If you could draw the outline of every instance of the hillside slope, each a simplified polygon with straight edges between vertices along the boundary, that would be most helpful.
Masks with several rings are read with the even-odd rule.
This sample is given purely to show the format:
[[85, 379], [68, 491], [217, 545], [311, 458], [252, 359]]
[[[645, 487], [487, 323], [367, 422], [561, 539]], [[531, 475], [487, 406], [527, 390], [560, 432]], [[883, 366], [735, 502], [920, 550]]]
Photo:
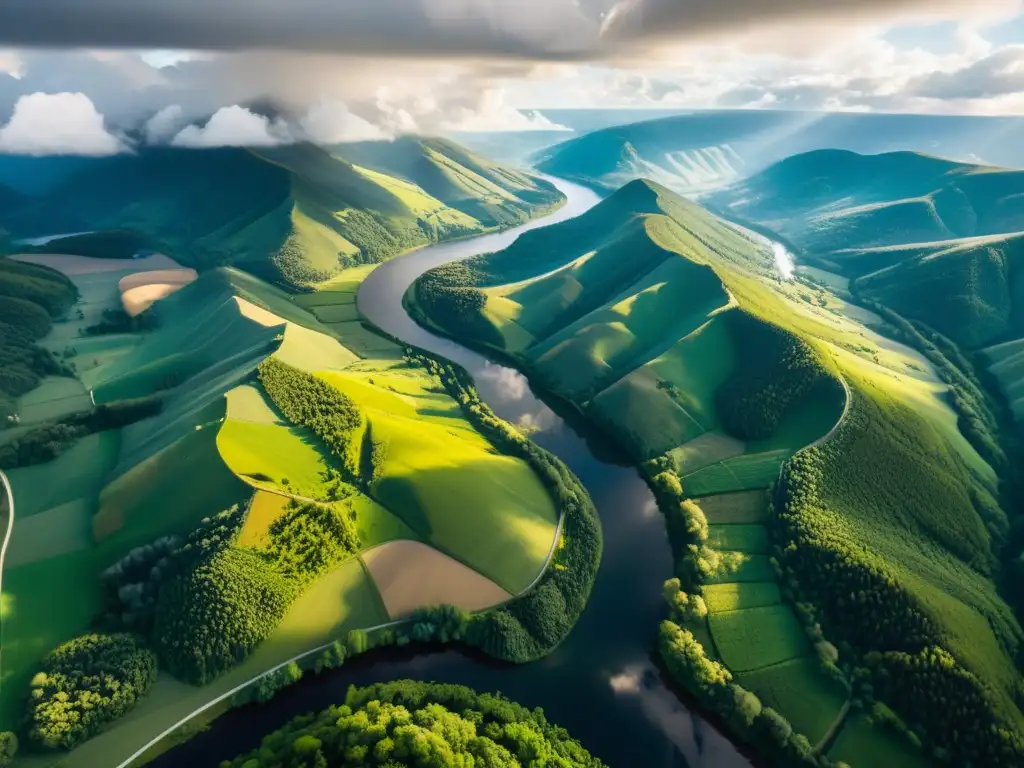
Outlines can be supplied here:
[[[631, 182], [578, 219], [527, 233], [507, 250], [426, 272], [406, 297], [419, 320], [454, 336], [507, 354], [543, 386], [566, 399], [612, 434], [650, 475], [678, 554], [678, 574], [687, 591], [752, 590], [772, 598], [748, 608], [730, 599], [694, 625], [695, 636], [711, 636], [738, 681], [820, 737], [839, 715], [842, 700], [814, 671], [796, 619], [778, 593], [769, 554], [786, 552], [784, 580], [801, 583], [801, 600], [814, 603], [818, 619], [850, 664], [869, 665], [875, 654], [952, 653], [951, 667], [922, 662], [886, 700], [912, 722], [923, 723], [931, 742], [962, 756], [1024, 755], [1024, 718], [1012, 699], [1019, 677], [1013, 661], [1024, 635], [991, 579], [995, 529], [989, 529], [996, 475], [962, 436], [933, 370], [909, 349], [880, 337], [836, 297], [776, 278], [768, 244], [652, 182]], [[794, 478], [774, 517], [743, 494], [772, 486], [787, 459], [831, 432], [844, 413], [842, 426], [825, 446], [840, 440], [846, 448], [825, 453], [828, 468], [813, 483], [842, 516], [823, 519], [820, 508], [800, 507]], [[949, 743], [947, 715], [927, 703], [932, 684], [1008, 734], [969, 745]], [[800, 674], [823, 712], [806, 718], [807, 699], [787, 699], [789, 674]], [[886, 621], [875, 606], [899, 605], [892, 621], [924, 628], [901, 636], [876, 629]], [[679, 516], [679, 496], [691, 497], [707, 510], [698, 517]], [[756, 647], [726, 653], [743, 634], [759, 638]], [[879, 684], [896, 667], [862, 673]], [[872, 589], [850, 599], [850, 584], [872, 584]], [[821, 576], [821, 563], [833, 563], [833, 577]]]
[[539, 151], [533, 158], [541, 171], [581, 182], [602, 191], [611, 191], [633, 179], [650, 178], [682, 194], [700, 194], [715, 190], [794, 154], [833, 147], [867, 153], [909, 149], [976, 161], [1018, 166], [1024, 163], [1024, 155], [1015, 142], [1004, 139], [1019, 132], [1024, 124], [1020, 118], [803, 112], [788, 110], [704, 110], [656, 119], [633, 118], [638, 122], [601, 128]]
[[[306, 286], [328, 279], [350, 265], [379, 262], [407, 249], [517, 223], [560, 203], [563, 197], [548, 183], [475, 157], [449, 141], [412, 139], [393, 144], [386, 142], [360, 146], [351, 161], [338, 148], [328, 151], [306, 143], [256, 151], [232, 148], [201, 150], [154, 148], [76, 166], [31, 203], [46, 212], [74, 211], [78, 226], [63, 225], [42, 233], [94, 230], [129, 230], [150, 248], [165, 251], [181, 263], [199, 269], [231, 263], [268, 280]], [[10, 231], [16, 236], [40, 235], [38, 224], [14, 219]], [[401, 177], [386, 169], [391, 166], [404, 169]]]

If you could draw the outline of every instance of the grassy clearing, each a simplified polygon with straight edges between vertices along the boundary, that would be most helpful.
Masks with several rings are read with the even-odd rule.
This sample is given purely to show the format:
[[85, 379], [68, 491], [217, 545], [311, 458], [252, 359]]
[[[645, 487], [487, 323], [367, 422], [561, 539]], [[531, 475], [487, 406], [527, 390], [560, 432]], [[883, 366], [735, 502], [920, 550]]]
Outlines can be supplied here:
[[808, 650], [808, 642], [803, 629], [788, 605], [776, 605], [710, 614], [709, 625], [717, 647], [725, 664], [736, 674], [777, 664], [804, 656]]
[[699, 504], [710, 524], [726, 524], [763, 523], [769, 521], [769, 494], [762, 490], [747, 491], [701, 497]]
[[[802, 658], [765, 668], [739, 674], [739, 684], [758, 695], [764, 706], [770, 706], [785, 715], [796, 731], [805, 735], [812, 745], [816, 745], [833, 724], [849, 696], [843, 684], [823, 673], [815, 658]], [[854, 766], [899, 765], [903, 763], [869, 763], [853, 763]], [[866, 740], [877, 741], [877, 733], [864, 734]]]
[[706, 585], [702, 590], [705, 601], [709, 610], [713, 613], [718, 613], [778, 605], [782, 603], [781, 593], [776, 582], [727, 583]]
[[771, 548], [766, 527], [759, 524], [732, 524], [728, 525], [709, 525], [709, 533], [708, 544], [715, 549], [743, 552], [749, 554], [768, 554]]
[[829, 760], [846, 762], [855, 768], [862, 766], [898, 766], [902, 768], [927, 768], [934, 763], [926, 757], [921, 750], [912, 746], [905, 737], [884, 726], [874, 724], [866, 715], [855, 715], [847, 719], [828, 754]]
[[264, 424], [226, 419], [218, 432], [216, 442], [222, 460], [234, 474], [255, 488], [276, 490], [327, 502], [328, 486], [325, 479], [330, 453], [311, 431], [289, 426]]

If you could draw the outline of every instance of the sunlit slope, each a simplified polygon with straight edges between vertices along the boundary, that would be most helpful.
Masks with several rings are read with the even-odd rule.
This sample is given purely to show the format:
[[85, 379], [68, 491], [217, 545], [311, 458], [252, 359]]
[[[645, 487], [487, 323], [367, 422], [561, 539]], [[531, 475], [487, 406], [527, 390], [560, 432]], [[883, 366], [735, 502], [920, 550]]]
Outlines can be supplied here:
[[[386, 169], [389, 154], [407, 154], [407, 147], [383, 141], [361, 151], [357, 160], [304, 143], [257, 151], [232, 148], [202, 150], [152, 148], [82, 165], [36, 202], [48, 211], [74, 210], [83, 228], [95, 230], [130, 230], [183, 263], [200, 269], [232, 263], [266, 279], [302, 285], [323, 281], [354, 264], [379, 262], [407, 249], [520, 221], [563, 200], [555, 188], [505, 167], [478, 159], [451, 142], [425, 140], [415, 144], [424, 165], [401, 177]], [[371, 166], [362, 155], [380, 159]]]
[[632, 117], [635, 122], [592, 130], [536, 152], [533, 159], [541, 171], [610, 192], [637, 178], [649, 178], [682, 194], [706, 194], [762, 170], [788, 156], [823, 149], [838, 148], [863, 153], [879, 153], [906, 149], [1015, 167], [1020, 167], [1024, 156], [1012, 138], [1021, 131], [1022, 121], [1018, 118], [959, 116], [803, 112], [798, 110], [698, 110], [672, 116]]
[[[409, 306], [425, 321], [457, 337], [502, 350], [536, 378], [607, 429], [640, 462], [678, 474], [684, 494], [702, 499], [771, 486], [786, 458], [829, 433], [845, 412], [841, 428], [827, 443], [830, 468], [814, 481], [829, 500], [827, 523], [807, 512], [816, 537], [800, 538], [792, 559], [810, 574], [818, 563], [842, 563], [843, 580], [814, 575], [815, 599], [829, 638], [849, 639], [856, 654], [940, 646], [953, 655], [955, 675], [967, 670], [981, 681], [980, 707], [998, 723], [1019, 732], [1024, 722], [1012, 699], [1018, 677], [1013, 660], [1024, 635], [994, 584], [995, 553], [1006, 519], [993, 498], [996, 474], [960, 433], [945, 386], [922, 356], [865, 326], [883, 326], [882, 318], [848, 304], [825, 289], [777, 279], [765, 244], [654, 183], [633, 182], [575, 221], [529, 232], [506, 251], [440, 268], [423, 276], [408, 297]], [[925, 636], [858, 635], [856, 626], [876, 626], [871, 602], [850, 601], [847, 585], [879, 572], [884, 601], [905, 606], [931, 629]], [[758, 538], [714, 524], [710, 536], [731, 567], [713, 583], [772, 582], [776, 577]], [[616, 274], [607, 284], [579, 278], [588, 264], [605, 257]], [[646, 288], [663, 283], [673, 300], [641, 313]], [[1002, 354], [1012, 367], [1014, 348]], [[749, 685], [770, 685], [755, 675]]]

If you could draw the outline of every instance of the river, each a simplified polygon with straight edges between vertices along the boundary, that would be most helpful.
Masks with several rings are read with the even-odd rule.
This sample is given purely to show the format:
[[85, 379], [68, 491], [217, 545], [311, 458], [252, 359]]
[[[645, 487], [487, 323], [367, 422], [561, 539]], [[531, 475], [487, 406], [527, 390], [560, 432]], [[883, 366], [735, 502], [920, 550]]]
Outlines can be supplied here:
[[579, 215], [599, 201], [591, 190], [557, 179], [549, 179], [567, 195], [568, 204], [550, 216], [504, 232], [426, 248], [390, 260], [373, 271], [360, 288], [357, 307], [374, 324], [397, 338], [462, 364], [475, 378], [481, 397], [505, 420], [534, 427], [533, 440], [559, 456], [582, 480], [598, 508], [604, 535], [604, 554], [588, 606], [566, 641], [545, 659], [521, 667], [492, 662], [477, 655], [449, 649], [377, 650], [337, 670], [317, 676], [311, 674], [267, 703], [231, 711], [214, 722], [210, 729], [154, 761], [153, 766], [212, 765], [258, 746], [260, 735], [281, 725], [293, 716], [343, 701], [348, 686], [404, 678], [463, 684], [480, 691], [500, 692], [529, 707], [540, 707], [612, 768], [738, 768], [752, 765], [725, 737], [699, 715], [687, 709], [651, 662], [652, 641], [665, 612], [660, 585], [672, 575], [672, 559], [662, 517], [646, 484], [618, 451], [576, 419], [560, 417], [533, 392], [522, 374], [421, 328], [404, 311], [401, 301], [407, 287], [424, 271], [440, 264], [507, 247], [521, 232]]

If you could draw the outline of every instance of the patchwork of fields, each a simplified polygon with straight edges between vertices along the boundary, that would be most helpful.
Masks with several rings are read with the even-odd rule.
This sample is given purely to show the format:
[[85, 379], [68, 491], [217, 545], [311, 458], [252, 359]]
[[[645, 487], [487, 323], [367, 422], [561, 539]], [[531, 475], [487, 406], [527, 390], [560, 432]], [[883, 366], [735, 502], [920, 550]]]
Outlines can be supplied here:
[[[128, 716], [61, 759], [64, 766], [89, 766], [121, 759], [182, 715], [265, 669], [345, 636], [349, 629], [379, 625], [443, 601], [475, 612], [505, 602], [534, 582], [553, 550], [558, 514], [549, 493], [526, 462], [502, 454], [467, 421], [460, 406], [428, 371], [404, 360], [402, 349], [364, 326], [355, 307], [355, 292], [370, 268], [349, 270], [316, 292], [291, 296], [233, 268], [206, 272], [158, 298], [146, 315], [157, 315], [156, 329], [83, 336], [79, 331], [120, 307], [123, 295], [152, 284], [143, 269], [173, 269], [159, 257], [130, 263], [75, 257], [51, 257], [76, 283], [82, 299], [42, 342], [65, 356], [78, 376], [48, 380], [19, 401], [22, 425], [3, 434], [9, 440], [64, 414], [159, 393], [163, 401], [159, 414], [121, 428], [89, 434], [52, 461], [9, 472], [19, 511], [3, 578], [4, 661], [0, 683], [0, 730], [17, 726], [29, 683], [43, 656], [59, 643], [85, 631], [103, 604], [100, 572], [127, 553], [167, 535], [187, 535], [204, 518], [241, 501], [247, 505], [246, 519], [232, 547], [269, 552], [296, 503], [311, 503], [351, 525], [365, 554], [347, 559], [303, 589], [274, 631], [245, 661], [202, 688], [186, 687], [163, 671], [151, 692]], [[288, 421], [256, 377], [256, 367], [269, 355], [311, 374], [352, 400], [363, 422], [354, 444], [373, 445], [373, 467], [366, 452], [364, 479], [347, 477], [343, 463], [314, 431]]]

